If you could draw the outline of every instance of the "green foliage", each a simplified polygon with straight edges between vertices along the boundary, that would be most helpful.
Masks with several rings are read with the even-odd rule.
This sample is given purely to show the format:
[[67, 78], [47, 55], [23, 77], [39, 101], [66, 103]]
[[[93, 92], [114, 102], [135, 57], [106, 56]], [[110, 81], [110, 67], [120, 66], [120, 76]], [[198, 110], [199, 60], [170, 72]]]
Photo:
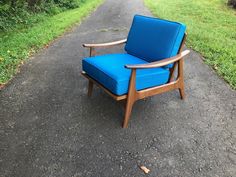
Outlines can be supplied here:
[[[31, 26], [35, 23], [39, 22], [45, 15], [54, 15], [66, 10], [80, 7], [82, 4], [86, 2], [86, 0], [13, 0], [6, 0], [2, 2], [0, 2], [0, 30], [3, 31], [12, 30], [16, 28], [14, 27], [30, 26]], [[36, 18], [31, 18], [29, 17], [33, 16]]]
[[[13, 8], [9, 6], [3, 9], [3, 8], [1, 9], [0, 14], [0, 31], [5, 31], [15, 29], [16, 27], [21, 28], [28, 26], [29, 27], [33, 25], [35, 23], [42, 19], [43, 15], [47, 15], [45, 13], [37, 14], [27, 10], [27, 5], [25, 4], [21, 7], [17, 7]], [[5, 6], [7, 6], [6, 4]], [[33, 19], [32, 17], [33, 15]]]
[[48, 14], [49, 15], [55, 15], [65, 10], [67, 10], [66, 8], [62, 8], [56, 4], [52, 1], [47, 1], [49, 2], [42, 2], [39, 6], [35, 6], [34, 9], [34, 11], [39, 12], [44, 12]]
[[188, 34], [187, 45], [195, 50], [199, 52], [203, 55], [205, 59], [204, 61], [215, 69], [232, 87], [236, 89], [236, 20], [235, 11], [226, 7], [225, 0], [213, 0], [209, 1], [203, 0], [192, 1], [186, 0], [177, 0], [173, 1], [159, 0], [145, 0], [146, 5], [150, 8], [153, 14], [162, 18], [166, 18], [171, 20], [178, 21], [182, 22], [186, 24], [188, 29]]
[[103, 0], [88, 0], [79, 6], [81, 7], [74, 9], [65, 11], [53, 16], [42, 14], [37, 17], [33, 16], [29, 16], [29, 21], [34, 21], [34, 18], [42, 20], [36, 22], [29, 28], [26, 26], [21, 29], [22, 25], [20, 24], [13, 30], [9, 31], [5, 31], [0, 33], [0, 85], [5, 83], [10, 80], [17, 71], [19, 65], [26, 59], [40, 48], [48, 44], [52, 40], [63, 33], [66, 29], [70, 28], [73, 24], [81, 22], [82, 18], [86, 16], [95, 8], [100, 4], [101, 4]]
[[71, 9], [79, 7], [80, 5], [81, 4], [85, 2], [85, 0], [54, 0], [55, 3], [59, 5], [59, 7], [65, 8], [67, 9]]

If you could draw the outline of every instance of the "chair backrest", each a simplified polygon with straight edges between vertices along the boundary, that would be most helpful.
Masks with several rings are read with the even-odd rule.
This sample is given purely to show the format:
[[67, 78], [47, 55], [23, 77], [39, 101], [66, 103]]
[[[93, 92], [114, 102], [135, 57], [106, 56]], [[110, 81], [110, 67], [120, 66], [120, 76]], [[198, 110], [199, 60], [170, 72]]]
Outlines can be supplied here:
[[[186, 30], [186, 26], [181, 23], [169, 21], [161, 19], [136, 15], [135, 14], [131, 28], [129, 32], [125, 49], [127, 53], [132, 55], [143, 59], [149, 62], [152, 62], [171, 57], [177, 55], [180, 48]], [[172, 64], [167, 66], [172, 68]]]

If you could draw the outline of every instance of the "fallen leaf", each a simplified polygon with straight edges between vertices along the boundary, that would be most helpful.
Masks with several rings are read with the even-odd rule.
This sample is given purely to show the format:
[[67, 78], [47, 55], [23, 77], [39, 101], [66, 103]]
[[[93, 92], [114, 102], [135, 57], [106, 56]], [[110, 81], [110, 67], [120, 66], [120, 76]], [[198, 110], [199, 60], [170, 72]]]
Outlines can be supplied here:
[[5, 85], [4, 84], [0, 84], [0, 90], [4, 88]]
[[151, 171], [148, 169], [148, 168], [144, 166], [140, 166], [140, 169], [143, 170], [144, 173], [147, 174]]

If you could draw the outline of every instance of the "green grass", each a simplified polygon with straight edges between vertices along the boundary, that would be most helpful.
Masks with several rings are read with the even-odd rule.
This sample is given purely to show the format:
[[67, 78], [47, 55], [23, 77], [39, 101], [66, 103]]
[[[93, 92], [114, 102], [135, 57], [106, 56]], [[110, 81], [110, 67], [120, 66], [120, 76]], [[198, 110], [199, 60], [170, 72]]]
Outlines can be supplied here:
[[227, 7], [226, 4], [226, 0], [176, 0], [172, 1], [160, 0], [145, 0], [145, 4], [151, 11], [154, 15], [159, 17], [182, 22], [186, 24], [188, 29], [188, 36], [187, 45], [195, 50], [201, 53], [205, 59], [204, 61], [215, 69], [219, 75], [223, 76], [223, 77], [232, 87], [232, 88], [236, 89], [236, 11]]
[[54, 16], [47, 16], [43, 13], [44, 20], [40, 19], [38, 23], [34, 24], [34, 26], [26, 28], [15, 28], [17, 29], [12, 31], [6, 32], [1, 32], [0, 35], [0, 85], [7, 83], [14, 75], [17, 71], [21, 63], [31, 55], [57, 37], [64, 33], [68, 29], [72, 27], [76, 23], [80, 23], [82, 19], [86, 16], [100, 4], [104, 1], [102, 0], [89, 0], [76, 9], [66, 11], [61, 13]]

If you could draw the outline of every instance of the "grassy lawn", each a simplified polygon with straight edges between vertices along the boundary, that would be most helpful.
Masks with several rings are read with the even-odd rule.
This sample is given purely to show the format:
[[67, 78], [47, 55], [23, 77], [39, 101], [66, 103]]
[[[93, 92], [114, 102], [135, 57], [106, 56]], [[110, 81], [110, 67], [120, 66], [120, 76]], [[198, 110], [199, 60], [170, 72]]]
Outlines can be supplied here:
[[205, 62], [214, 68], [217, 72], [220, 75], [236, 90], [236, 10], [230, 9], [226, 6], [226, 0], [177, 0], [173, 1], [159, 0], [145, 0], [145, 4], [151, 11], [154, 15], [159, 17], [182, 22], [186, 24], [188, 28], [188, 38], [187, 45], [192, 48], [196, 51], [200, 52], [205, 58]]
[[76, 23], [78, 23], [94, 9], [104, 1], [102, 0], [90, 0], [80, 6], [76, 9], [66, 11], [61, 13], [54, 16], [47, 16], [43, 13], [43, 21], [42, 19], [37, 23], [33, 26], [28, 28], [16, 28], [15, 30], [6, 32], [0, 32], [0, 86], [4, 84], [12, 78], [17, 71], [19, 65], [33, 53], [44, 46], [57, 37], [65, 32], [69, 28]]

